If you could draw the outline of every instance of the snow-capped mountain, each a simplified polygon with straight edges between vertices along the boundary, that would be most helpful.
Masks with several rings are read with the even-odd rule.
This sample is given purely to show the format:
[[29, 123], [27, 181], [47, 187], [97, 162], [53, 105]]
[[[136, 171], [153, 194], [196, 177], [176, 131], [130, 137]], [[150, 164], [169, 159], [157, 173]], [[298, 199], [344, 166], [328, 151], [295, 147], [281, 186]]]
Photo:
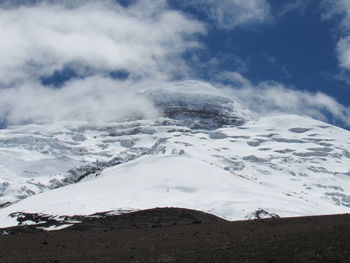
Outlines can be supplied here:
[[152, 101], [163, 117], [150, 120], [134, 120], [97, 125], [75, 121], [47, 122], [10, 127], [0, 131], [0, 228], [18, 224], [16, 212], [39, 213], [50, 215], [87, 215], [99, 212], [124, 209], [131, 210], [170, 206], [189, 208], [205, 211], [231, 220], [253, 218], [257, 216], [294, 216], [350, 212], [350, 132], [346, 130], [306, 117], [284, 114], [272, 116], [258, 117], [234, 101], [209, 90], [189, 89], [182, 87], [173, 88], [151, 89], [138, 94]]

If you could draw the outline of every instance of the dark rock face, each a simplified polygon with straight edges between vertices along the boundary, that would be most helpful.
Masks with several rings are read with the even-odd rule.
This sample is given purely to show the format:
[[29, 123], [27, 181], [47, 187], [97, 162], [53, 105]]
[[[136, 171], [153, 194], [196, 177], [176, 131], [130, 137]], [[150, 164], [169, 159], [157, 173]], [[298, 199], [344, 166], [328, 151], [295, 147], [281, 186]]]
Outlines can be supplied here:
[[272, 218], [280, 218], [277, 214], [273, 213], [271, 213], [265, 210], [260, 208], [260, 209], [257, 210], [253, 213], [251, 218], [249, 219], [255, 219]]
[[188, 107], [183, 106], [160, 105], [160, 107], [165, 109], [164, 112], [165, 117], [174, 119], [183, 120], [185, 124], [191, 128], [196, 129], [209, 129], [215, 129], [227, 125], [239, 126], [244, 124], [245, 120], [241, 118], [232, 116], [226, 115], [214, 109], [204, 107], [200, 109], [192, 109]]

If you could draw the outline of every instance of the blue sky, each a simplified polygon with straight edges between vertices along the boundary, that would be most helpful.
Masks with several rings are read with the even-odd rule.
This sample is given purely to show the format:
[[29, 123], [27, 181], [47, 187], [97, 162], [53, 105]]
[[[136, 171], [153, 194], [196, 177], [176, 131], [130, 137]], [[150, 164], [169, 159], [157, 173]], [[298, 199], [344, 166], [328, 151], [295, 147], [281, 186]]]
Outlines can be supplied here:
[[[204, 64], [206, 59], [218, 57], [221, 62], [211, 70], [218, 72], [223, 71], [239, 71], [252, 81], [257, 83], [266, 80], [273, 80], [293, 86], [297, 89], [313, 91], [322, 91], [335, 97], [343, 104], [350, 105], [350, 90], [347, 83], [339, 79], [340, 70], [335, 52], [335, 47], [340, 36], [336, 29], [339, 23], [338, 19], [322, 20], [322, 10], [318, 1], [310, 1], [302, 6], [290, 10], [284, 14], [280, 14], [285, 7], [280, 2], [289, 3], [296, 1], [282, 1], [270, 0], [271, 12], [274, 16], [273, 21], [241, 28], [223, 29], [212, 26], [208, 34], [202, 40], [206, 47], [206, 51], [202, 58]], [[210, 22], [206, 16], [196, 14], [190, 10], [188, 12], [205, 21]], [[211, 78], [210, 74], [201, 73], [202, 77]]]
[[[343, 36], [339, 27], [344, 15], [340, 14], [336, 17], [325, 19], [324, 15], [326, 6], [321, 4], [322, 1], [315, 0], [307, 1], [289, 1], [269, 0], [270, 10], [270, 18], [263, 23], [253, 24], [230, 28], [221, 28], [212, 23], [208, 16], [191, 7], [183, 8], [180, 3], [173, 5], [201, 20], [206, 21], [209, 25], [209, 33], [202, 38], [206, 50], [200, 56], [200, 61], [205, 64], [209, 59], [218, 58], [219, 62], [213, 66], [197, 70], [199, 77], [209, 80], [216, 74], [223, 71], [238, 71], [254, 83], [270, 80], [280, 82], [294, 89], [315, 92], [322, 92], [333, 97], [342, 104], [346, 106], [350, 106], [350, 88], [343, 74], [344, 70], [339, 67], [336, 51], [337, 42]], [[335, 120], [335, 124], [348, 128], [349, 126]]]
[[[121, 112], [125, 109], [117, 108], [110, 101], [111, 96], [122, 98], [130, 96], [129, 91], [178, 80], [195, 79], [220, 88], [229, 89], [239, 102], [260, 113], [286, 112], [307, 115], [350, 129], [350, 2], [346, 0], [333, 1], [329, 0], [221, 0], [156, 0], [152, 1], [122, 0], [99, 1], [81, 0], [37, 0], [33, 1], [3, 0], [0, 4], [0, 27], [2, 34], [0, 49], [0, 126], [4, 127], [8, 124], [20, 124], [47, 119], [93, 119], [92, 115], [112, 111]], [[101, 106], [93, 110], [87, 107], [97, 100]], [[75, 100], [74, 107], [66, 102]]]

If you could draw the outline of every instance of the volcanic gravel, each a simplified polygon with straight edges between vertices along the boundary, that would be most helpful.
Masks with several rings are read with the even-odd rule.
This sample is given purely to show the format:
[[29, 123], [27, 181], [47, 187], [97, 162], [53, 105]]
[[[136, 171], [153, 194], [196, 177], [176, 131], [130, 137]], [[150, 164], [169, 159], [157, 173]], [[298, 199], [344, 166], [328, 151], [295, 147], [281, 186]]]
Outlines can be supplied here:
[[205, 213], [186, 209], [172, 208], [159, 208], [115, 216], [110, 216], [102, 218], [88, 218], [81, 223], [59, 231], [44, 232], [40, 231], [21, 231], [21, 227], [12, 228], [10, 235], [0, 236], [0, 263], [35, 262], [79, 262], [83, 263], [92, 262], [168, 262], [247, 262], [299, 262], [346, 263], [350, 262], [350, 214], [340, 215], [288, 218], [277, 218], [230, 222]]

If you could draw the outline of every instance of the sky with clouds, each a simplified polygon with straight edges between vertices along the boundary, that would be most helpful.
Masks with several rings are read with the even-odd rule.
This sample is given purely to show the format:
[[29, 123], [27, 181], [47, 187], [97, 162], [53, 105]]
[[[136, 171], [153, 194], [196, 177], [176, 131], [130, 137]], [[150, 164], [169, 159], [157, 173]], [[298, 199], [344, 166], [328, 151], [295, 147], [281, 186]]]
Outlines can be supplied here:
[[247, 107], [260, 114], [284, 112], [306, 115], [349, 129], [350, 125], [350, 0], [340, 0], [177, 0], [0, 0], [0, 126], [27, 123], [51, 119], [62, 120], [113, 121], [137, 116], [151, 118], [159, 114], [148, 101], [137, 95], [139, 90], [155, 87], [181, 80], [198, 80], [218, 88], [218, 92], [225, 92]]

